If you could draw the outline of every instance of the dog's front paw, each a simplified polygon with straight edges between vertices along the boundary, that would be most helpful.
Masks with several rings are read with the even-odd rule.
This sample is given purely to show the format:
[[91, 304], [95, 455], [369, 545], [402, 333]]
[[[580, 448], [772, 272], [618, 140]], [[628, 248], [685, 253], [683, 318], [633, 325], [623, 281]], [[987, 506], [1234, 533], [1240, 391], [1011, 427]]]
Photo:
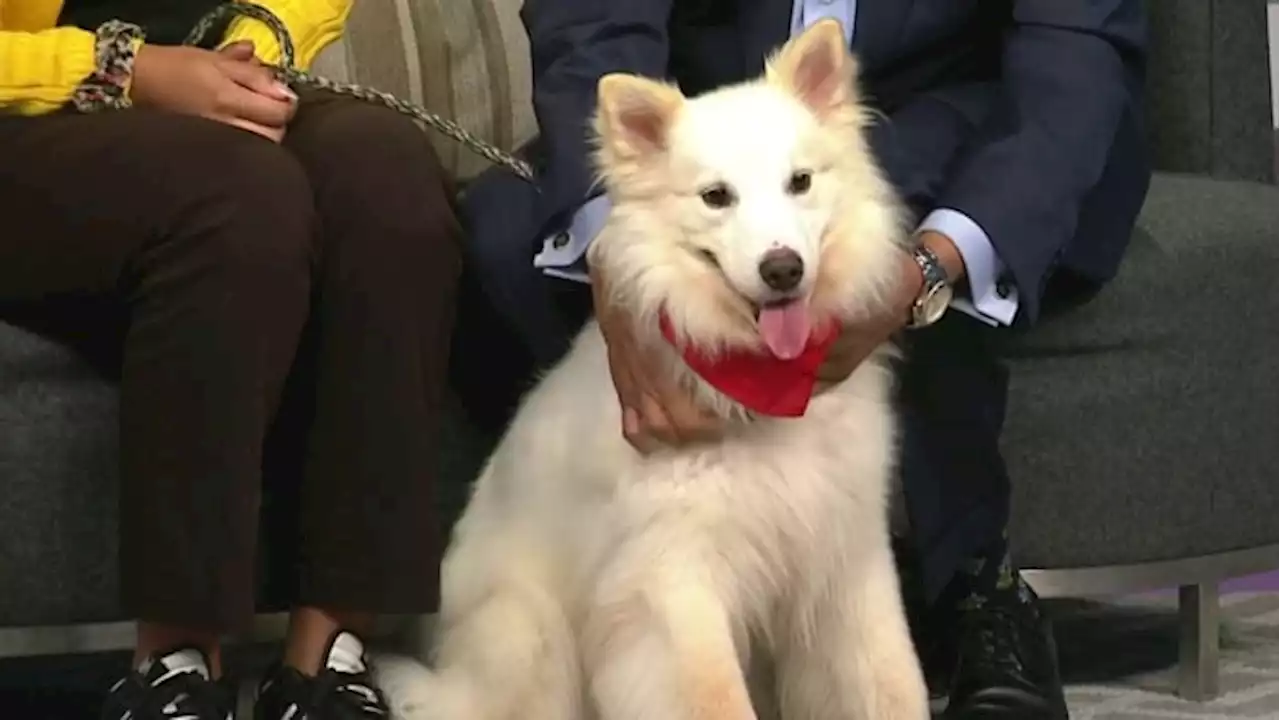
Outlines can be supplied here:
[[448, 718], [441, 712], [442, 690], [435, 674], [420, 663], [408, 657], [384, 655], [373, 658], [373, 666], [375, 681], [385, 694], [392, 713], [392, 720], [467, 720], [464, 718]]

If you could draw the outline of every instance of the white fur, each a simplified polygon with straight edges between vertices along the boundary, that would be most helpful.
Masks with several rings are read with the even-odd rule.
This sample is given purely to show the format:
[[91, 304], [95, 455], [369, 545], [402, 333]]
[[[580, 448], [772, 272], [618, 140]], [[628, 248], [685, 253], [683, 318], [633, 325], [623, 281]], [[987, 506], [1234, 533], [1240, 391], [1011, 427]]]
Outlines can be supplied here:
[[[928, 717], [926, 692], [904, 619], [890, 547], [886, 503], [896, 440], [890, 401], [891, 376], [880, 353], [837, 387], [816, 397], [802, 419], [755, 418], [693, 376], [657, 332], [656, 315], [666, 307], [680, 336], [705, 348], [760, 347], [751, 304], [764, 296], [755, 268], [765, 250], [782, 244], [800, 254], [808, 268], [802, 286], [815, 319], [855, 320], [883, 302], [899, 273], [902, 230], [897, 207], [863, 143], [852, 60], [834, 23], [820, 23], [780, 51], [765, 78], [686, 101], [672, 88], [635, 78], [612, 77], [602, 81], [598, 130], [603, 181], [616, 207], [590, 258], [612, 279], [616, 303], [632, 315], [640, 341], [662, 353], [663, 369], [731, 423], [727, 438], [714, 444], [641, 456], [625, 442], [602, 337], [591, 323], [566, 357], [526, 399], [513, 425], [480, 476], [442, 567], [443, 601], [431, 671], [408, 659], [383, 659], [378, 672], [399, 717], [409, 720], [751, 720], [757, 717], [744, 671], [753, 652], [767, 654], [776, 669], [775, 695], [783, 720], [922, 720]], [[740, 198], [731, 208], [712, 210], [698, 196], [712, 182], [728, 183]], [[786, 181], [797, 168], [814, 172], [808, 193], [788, 194]], [[694, 249], [715, 253], [719, 269]]]

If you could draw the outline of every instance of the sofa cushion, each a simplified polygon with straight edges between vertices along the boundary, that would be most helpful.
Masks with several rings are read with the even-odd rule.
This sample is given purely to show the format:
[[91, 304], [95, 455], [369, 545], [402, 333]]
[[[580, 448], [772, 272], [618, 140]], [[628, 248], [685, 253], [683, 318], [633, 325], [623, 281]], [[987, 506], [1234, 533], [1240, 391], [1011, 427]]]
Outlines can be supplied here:
[[[519, 19], [520, 0], [383, 0], [355, 4], [344, 39], [322, 52], [312, 69], [330, 78], [370, 85], [421, 105], [455, 121], [468, 130], [503, 149], [512, 150], [529, 141], [537, 132], [531, 104], [531, 73], [527, 39]], [[488, 163], [444, 136], [432, 133], [444, 165], [465, 181], [486, 168]]]
[[67, 348], [0, 321], [0, 584], [0, 626], [75, 619], [84, 620], [116, 619], [117, 598], [116, 559], [117, 478], [116, 467], [116, 389]]
[[[67, 347], [0, 320], [0, 627], [124, 620], [119, 601], [117, 543], [117, 418], [118, 396], [114, 381]], [[487, 453], [490, 440], [474, 431], [451, 394], [441, 440], [441, 466], [438, 513], [450, 523], [464, 505], [469, 483]], [[260, 599], [264, 608], [280, 608], [292, 585], [288, 576], [277, 576], [262, 581]], [[285, 548], [265, 547], [259, 570], [264, 574], [293, 557]], [[277, 504], [268, 497], [264, 510], [269, 514]], [[272, 532], [262, 532], [262, 540], [269, 545]]]
[[1070, 568], [1176, 559], [1276, 543], [1277, 420], [1271, 409], [1277, 393], [1277, 193], [1273, 185], [1157, 175], [1142, 215], [1137, 236], [1117, 279], [1087, 306], [1046, 321], [1014, 345], [1011, 354], [1011, 398], [1004, 441], [1014, 492], [1012, 536], [1019, 563], [1032, 568]]

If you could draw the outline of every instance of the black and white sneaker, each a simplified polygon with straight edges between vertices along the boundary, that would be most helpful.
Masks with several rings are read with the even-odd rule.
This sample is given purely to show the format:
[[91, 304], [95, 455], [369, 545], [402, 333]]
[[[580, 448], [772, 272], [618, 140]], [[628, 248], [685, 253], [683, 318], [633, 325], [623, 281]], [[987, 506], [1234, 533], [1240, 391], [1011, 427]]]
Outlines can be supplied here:
[[309, 677], [290, 667], [281, 666], [266, 678], [259, 689], [255, 710], [255, 720], [374, 720], [390, 718], [390, 713], [384, 696], [374, 683], [361, 640], [350, 632], [340, 631], [332, 638], [320, 673], [314, 677]]
[[179, 649], [150, 659], [132, 673], [115, 684], [109, 692], [101, 716], [102, 720], [233, 720], [233, 701], [224, 687], [212, 679], [208, 662], [204, 654], [196, 649]]

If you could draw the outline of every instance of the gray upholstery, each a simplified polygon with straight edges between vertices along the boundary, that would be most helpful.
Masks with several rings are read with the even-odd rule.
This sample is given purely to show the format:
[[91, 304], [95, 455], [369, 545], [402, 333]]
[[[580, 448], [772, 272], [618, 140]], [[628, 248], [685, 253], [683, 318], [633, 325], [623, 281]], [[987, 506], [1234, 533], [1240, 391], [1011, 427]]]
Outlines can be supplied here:
[[116, 392], [112, 386], [67, 349], [0, 322], [0, 489], [0, 600], [0, 626], [37, 623], [116, 619]]
[[[117, 393], [113, 384], [66, 347], [0, 322], [0, 521], [0, 627], [123, 620], [118, 601], [116, 541], [116, 427]], [[463, 415], [451, 406], [443, 440], [442, 469], [445, 487], [441, 500], [445, 513], [455, 513], [486, 449], [485, 440], [471, 432]]]
[[1277, 190], [1270, 185], [1169, 176], [1156, 178], [1139, 225], [1140, 230], [1118, 278], [1087, 306], [1045, 321], [1011, 349], [1011, 398], [1004, 441], [1015, 491], [1012, 533], [1020, 564], [1038, 568], [1075, 568], [1171, 560], [1275, 544], [1277, 535], [1276, 418], [1271, 411], [1277, 389]]
[[1153, 0], [1146, 3], [1151, 29], [1147, 117], [1152, 158], [1163, 173], [1154, 180], [1133, 246], [1117, 279], [1089, 305], [1042, 324], [1013, 348], [1011, 398], [1004, 444], [1014, 486], [1013, 536], [1020, 565], [1054, 570], [1151, 563], [1275, 545], [1277, 536], [1276, 455], [1271, 449], [1277, 422], [1269, 407], [1276, 394], [1276, 282], [1277, 238], [1276, 134], [1272, 124], [1264, 0]]
[[[1153, 154], [1160, 168], [1202, 176], [1158, 178], [1142, 218], [1140, 235], [1118, 280], [1087, 308], [1044, 323], [1012, 351], [1013, 386], [1006, 444], [1015, 485], [1015, 538], [1023, 564], [1051, 568], [1159, 560], [1276, 543], [1276, 460], [1269, 448], [1277, 430], [1269, 405], [1275, 395], [1276, 187], [1274, 171], [1275, 154], [1266, 75], [1264, 3], [1245, 0], [1155, 0], [1149, 3], [1153, 32], [1150, 115]], [[0, 627], [119, 619], [115, 574], [115, 393], [110, 384], [65, 348], [0, 322]], [[447, 507], [456, 508], [484, 445], [452, 412], [445, 444]]]
[[1148, 88], [1148, 125], [1156, 166], [1165, 171], [1203, 174], [1221, 178], [1276, 182], [1275, 132], [1271, 123], [1270, 82], [1264, 0], [1149, 0], [1146, 4], [1151, 26], [1151, 49]]

